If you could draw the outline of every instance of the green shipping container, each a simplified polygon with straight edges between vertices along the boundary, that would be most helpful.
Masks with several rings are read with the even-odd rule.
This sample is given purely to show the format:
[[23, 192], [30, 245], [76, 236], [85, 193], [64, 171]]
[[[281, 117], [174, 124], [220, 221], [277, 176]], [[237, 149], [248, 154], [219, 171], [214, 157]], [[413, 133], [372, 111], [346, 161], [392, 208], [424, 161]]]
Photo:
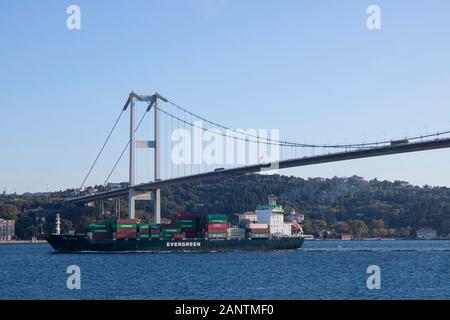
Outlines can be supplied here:
[[150, 225], [141, 225], [143, 224], [139, 225], [139, 230], [146, 230], [150, 229]]
[[87, 235], [84, 233], [75, 233], [75, 236], [80, 237], [84, 237]]
[[96, 233], [100, 233], [98, 234], [103, 233], [101, 234], [106, 233], [111, 233], [111, 230], [101, 229], [96, 229], [91, 232]]
[[151, 233], [150, 238], [155, 239], [159, 239], [160, 238], [160, 234], [152, 234]]
[[225, 219], [225, 220], [227, 219], [227, 215], [225, 214], [209, 214], [208, 217], [208, 219]]
[[197, 227], [197, 225], [187, 224], [186, 224], [179, 225], [179, 228], [184, 229], [196, 229]]
[[227, 236], [227, 234], [225, 233], [213, 233], [211, 234], [212, 233], [208, 234], [208, 238], [226, 238]]
[[118, 229], [125, 228], [137, 228], [137, 224], [117, 224], [113, 226], [115, 227], [114, 228]]
[[196, 223], [196, 219], [179, 219], [181, 220], [176, 220], [176, 223], [179, 224], [186, 224], [184, 223], [191, 224]]
[[225, 219], [208, 219], [208, 224], [227, 224], [227, 220]]
[[162, 231], [162, 233], [171, 234], [177, 233], [181, 233], [181, 229], [179, 228], [163, 228]]
[[142, 239], [146, 239], [150, 238], [150, 235], [147, 234], [143, 235], [142, 234], [138, 236], [140, 237], [138, 238]]
[[160, 229], [160, 225], [158, 224], [154, 224], [150, 225], [150, 228], [153, 230], [159, 230]]
[[179, 234], [177, 233], [168, 233], [162, 232], [159, 234], [163, 237], [168, 237], [166, 236], [170, 237], [174, 234]]

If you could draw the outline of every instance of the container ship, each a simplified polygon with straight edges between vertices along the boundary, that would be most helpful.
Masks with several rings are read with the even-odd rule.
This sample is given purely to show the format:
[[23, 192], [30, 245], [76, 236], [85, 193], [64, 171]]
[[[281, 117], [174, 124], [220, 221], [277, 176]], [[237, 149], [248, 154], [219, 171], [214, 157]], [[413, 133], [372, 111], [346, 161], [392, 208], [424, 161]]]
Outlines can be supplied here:
[[294, 250], [300, 248], [304, 241], [301, 226], [295, 221], [285, 224], [281, 205], [259, 206], [255, 213], [249, 213], [243, 214], [238, 225], [232, 226], [228, 221], [228, 216], [224, 214], [210, 214], [206, 216], [199, 216], [195, 214], [177, 214], [173, 223], [159, 224], [149, 224], [143, 223], [138, 219], [120, 219], [112, 220], [101, 223], [77, 226], [66, 234], [60, 234], [60, 217], [58, 215], [56, 225], [56, 233], [46, 236], [46, 239], [56, 252], [60, 253], [83, 252], [205, 252]]

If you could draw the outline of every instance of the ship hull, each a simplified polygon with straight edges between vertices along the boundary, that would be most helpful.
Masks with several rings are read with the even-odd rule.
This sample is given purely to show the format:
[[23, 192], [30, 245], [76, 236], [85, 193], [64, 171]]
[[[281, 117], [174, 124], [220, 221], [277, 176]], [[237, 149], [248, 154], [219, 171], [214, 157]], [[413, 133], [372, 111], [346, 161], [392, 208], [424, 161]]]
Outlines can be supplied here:
[[104, 239], [94, 240], [72, 236], [58, 235], [50, 235], [45, 238], [57, 253], [88, 252], [216, 252], [239, 251], [264, 251], [293, 250], [298, 249], [302, 246], [304, 239], [300, 237], [296, 237], [269, 239], [218, 240], [196, 239], [170, 239], [166, 240], [158, 239], [134, 239], [122, 240]]

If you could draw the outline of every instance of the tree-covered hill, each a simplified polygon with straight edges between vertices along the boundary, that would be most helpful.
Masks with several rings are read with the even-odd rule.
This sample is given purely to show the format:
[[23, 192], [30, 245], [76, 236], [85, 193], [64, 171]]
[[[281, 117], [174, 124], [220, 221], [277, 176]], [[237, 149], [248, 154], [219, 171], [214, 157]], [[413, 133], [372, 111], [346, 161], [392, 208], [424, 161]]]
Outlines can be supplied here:
[[[231, 215], [235, 213], [254, 210], [257, 205], [266, 203], [269, 194], [276, 194], [287, 212], [294, 210], [304, 213], [306, 217], [304, 225], [307, 233], [320, 234], [330, 237], [336, 237], [343, 233], [351, 233], [357, 236], [386, 237], [412, 237], [416, 229], [423, 227], [429, 227], [437, 230], [440, 235], [448, 235], [450, 231], [450, 189], [445, 187], [417, 187], [401, 181], [394, 182], [373, 180], [367, 181], [359, 177], [324, 179], [320, 178], [308, 179], [276, 175], [248, 175], [248, 176], [220, 179], [199, 183], [187, 183], [162, 190], [162, 216], [169, 218], [179, 212], [193, 212], [201, 214], [212, 213], [225, 213]], [[61, 199], [67, 196], [72, 190], [52, 193], [49, 199], [30, 199], [30, 197], [9, 195], [0, 197], [0, 219], [16, 219], [16, 233], [18, 237], [26, 239], [34, 235], [39, 236], [42, 231], [51, 232], [53, 227], [55, 214], [60, 211], [64, 220], [63, 228], [70, 228], [73, 223], [83, 223], [100, 220], [101, 212], [99, 207], [83, 207], [72, 205], [64, 205]], [[147, 220], [151, 218], [152, 206], [151, 202], [137, 202], [138, 216]], [[104, 201], [104, 213], [112, 212], [114, 207], [113, 202]], [[121, 213], [127, 212], [126, 201], [122, 200]]]

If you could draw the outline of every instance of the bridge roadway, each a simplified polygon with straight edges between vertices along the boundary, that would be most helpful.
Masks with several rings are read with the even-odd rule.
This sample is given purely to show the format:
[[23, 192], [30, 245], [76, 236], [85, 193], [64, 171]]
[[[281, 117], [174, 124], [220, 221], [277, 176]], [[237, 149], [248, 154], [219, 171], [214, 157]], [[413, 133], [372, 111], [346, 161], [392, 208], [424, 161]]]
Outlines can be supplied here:
[[[445, 138], [426, 141], [361, 149], [343, 152], [320, 155], [279, 161], [278, 163], [264, 163], [228, 169], [216, 169], [216, 171], [163, 180], [135, 185], [134, 188], [137, 192], [145, 192], [180, 183], [200, 181], [208, 179], [236, 176], [267, 171], [274, 169], [283, 169], [325, 163], [365, 158], [389, 155], [414, 152], [438, 149], [446, 148], [450, 148], [450, 138]], [[66, 199], [67, 202], [78, 203], [97, 201], [119, 196], [124, 196], [128, 194], [128, 187], [80, 197]]]

